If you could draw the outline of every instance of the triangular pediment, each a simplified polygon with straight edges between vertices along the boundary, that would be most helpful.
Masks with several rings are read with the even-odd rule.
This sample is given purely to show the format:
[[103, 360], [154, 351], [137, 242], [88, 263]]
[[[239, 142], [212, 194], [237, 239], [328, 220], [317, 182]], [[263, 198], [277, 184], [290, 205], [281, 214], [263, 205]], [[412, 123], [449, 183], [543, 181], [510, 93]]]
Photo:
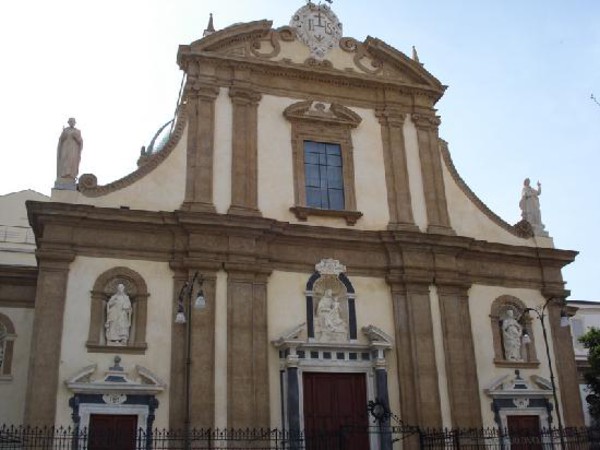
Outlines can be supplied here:
[[349, 37], [341, 38], [338, 45], [327, 53], [323, 60], [318, 61], [311, 57], [309, 48], [298, 39], [293, 28], [286, 26], [275, 29], [271, 28], [273, 22], [266, 20], [236, 24], [210, 34], [194, 42], [188, 46], [181, 46], [178, 55], [178, 63], [183, 66], [188, 58], [195, 56], [212, 56], [257, 62], [276, 63], [280, 66], [309, 68], [315, 71], [336, 72], [343, 73], [345, 77], [356, 76], [362, 78], [381, 79], [381, 81], [398, 83], [435, 92], [439, 99], [446, 88], [440, 81], [428, 72], [418, 60], [414, 60], [377, 38], [369, 37], [363, 42]]

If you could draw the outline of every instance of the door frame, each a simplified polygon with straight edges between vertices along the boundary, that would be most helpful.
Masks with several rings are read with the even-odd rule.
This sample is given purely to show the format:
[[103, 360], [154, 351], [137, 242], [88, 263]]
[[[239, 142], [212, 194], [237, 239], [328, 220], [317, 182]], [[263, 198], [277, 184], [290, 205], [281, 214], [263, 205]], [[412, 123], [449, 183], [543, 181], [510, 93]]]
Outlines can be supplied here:
[[146, 430], [147, 426], [147, 420], [149, 413], [149, 409], [148, 405], [132, 405], [128, 404], [122, 405], [97, 404], [93, 403], [82, 403], [79, 405], [80, 427], [87, 429], [89, 429], [90, 416], [93, 414], [106, 415], [133, 415], [137, 416], [137, 420], [136, 431], [140, 429]]

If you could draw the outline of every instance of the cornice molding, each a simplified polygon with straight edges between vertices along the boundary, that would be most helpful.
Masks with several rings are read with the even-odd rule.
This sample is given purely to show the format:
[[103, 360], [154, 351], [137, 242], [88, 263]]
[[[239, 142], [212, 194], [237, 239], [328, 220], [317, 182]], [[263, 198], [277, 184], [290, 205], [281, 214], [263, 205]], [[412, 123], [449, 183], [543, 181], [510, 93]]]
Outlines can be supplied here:
[[[206, 263], [217, 269], [227, 262], [231, 270], [255, 272], [257, 266], [263, 271], [275, 270], [312, 271], [322, 249], [326, 247], [339, 254], [354, 274], [387, 277], [391, 283], [426, 285], [433, 283], [460, 288], [473, 283], [528, 287], [539, 289], [563, 285], [559, 269], [573, 261], [577, 253], [572, 251], [492, 243], [459, 236], [434, 235], [412, 231], [370, 231], [292, 224], [264, 218], [181, 211], [163, 212], [133, 211], [80, 205], [40, 202], [29, 202], [28, 209], [38, 235], [59, 220], [61, 227], [71, 227], [69, 243], [49, 236], [41, 240], [40, 256], [67, 262], [77, 255], [174, 262], [179, 261], [184, 268]], [[97, 235], [111, 230], [110, 237], [99, 242]], [[245, 239], [244, 252], [238, 252], [240, 236]], [[540, 265], [548, 269], [540, 273]], [[152, 241], [143, 237], [153, 235]]]
[[319, 101], [309, 100], [295, 103], [289, 106], [284, 110], [283, 114], [289, 121], [302, 121], [317, 122], [347, 126], [351, 128], [356, 128], [361, 123], [362, 118], [352, 110], [338, 103], [331, 103], [327, 109], [327, 104]]

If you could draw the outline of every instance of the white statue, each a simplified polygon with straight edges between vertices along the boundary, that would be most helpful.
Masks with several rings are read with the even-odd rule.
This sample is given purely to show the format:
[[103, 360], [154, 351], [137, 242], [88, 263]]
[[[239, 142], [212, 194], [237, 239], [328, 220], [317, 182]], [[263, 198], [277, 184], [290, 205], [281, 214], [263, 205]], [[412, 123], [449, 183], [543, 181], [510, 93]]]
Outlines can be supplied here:
[[519, 205], [522, 211], [522, 219], [526, 221], [531, 225], [535, 235], [543, 236], [547, 236], [547, 232], [543, 230], [545, 227], [542, 222], [539, 198], [541, 194], [541, 183], [537, 181], [537, 190], [530, 186], [530, 178], [525, 178], [521, 198]]
[[347, 326], [344, 320], [341, 316], [340, 304], [338, 299], [333, 297], [332, 290], [330, 289], [326, 289], [318, 304], [317, 311], [317, 318], [321, 334], [321, 340], [333, 340], [337, 341], [346, 339], [347, 330]]
[[109, 300], [107, 304], [105, 329], [106, 331], [106, 339], [107, 345], [127, 345], [129, 338], [131, 325], [132, 307], [129, 297], [125, 292], [125, 288], [123, 284], [118, 284], [117, 291]]
[[61, 184], [70, 183], [74, 183], [79, 171], [83, 142], [80, 131], [75, 126], [76, 122], [74, 118], [69, 118], [68, 121], [69, 126], [63, 129], [59, 139], [57, 151], [57, 187]]
[[504, 349], [505, 359], [512, 361], [522, 361], [521, 349], [522, 343], [522, 333], [523, 329], [521, 324], [514, 318], [514, 312], [511, 308], [506, 311], [506, 316], [502, 323], [502, 328]]

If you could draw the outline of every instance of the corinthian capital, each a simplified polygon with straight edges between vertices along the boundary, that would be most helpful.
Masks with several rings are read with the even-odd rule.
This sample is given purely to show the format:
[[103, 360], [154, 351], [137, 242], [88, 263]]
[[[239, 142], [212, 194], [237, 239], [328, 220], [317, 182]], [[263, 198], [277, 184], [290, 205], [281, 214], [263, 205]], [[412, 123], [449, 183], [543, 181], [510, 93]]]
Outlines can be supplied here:
[[412, 114], [411, 118], [413, 122], [417, 128], [426, 129], [435, 129], [439, 126], [441, 122], [438, 116], [426, 114]]

